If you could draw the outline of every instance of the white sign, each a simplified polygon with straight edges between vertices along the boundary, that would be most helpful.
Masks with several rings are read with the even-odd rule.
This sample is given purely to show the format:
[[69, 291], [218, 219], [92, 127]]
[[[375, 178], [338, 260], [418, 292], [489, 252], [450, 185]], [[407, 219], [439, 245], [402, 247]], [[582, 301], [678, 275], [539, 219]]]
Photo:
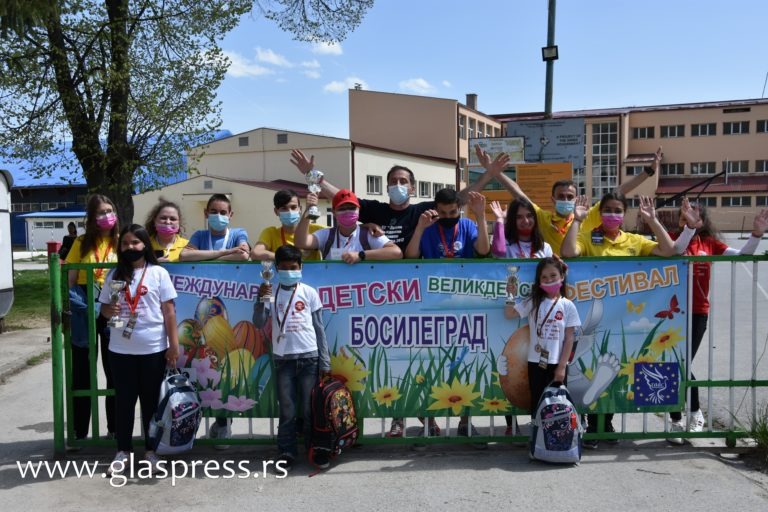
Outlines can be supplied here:
[[473, 167], [479, 167], [481, 166], [477, 158], [474, 147], [478, 145], [494, 159], [501, 153], [507, 153], [510, 158], [509, 164], [512, 165], [525, 162], [525, 141], [524, 137], [497, 137], [495, 138], [481, 138], [469, 139], [469, 153], [470, 157], [468, 166]]

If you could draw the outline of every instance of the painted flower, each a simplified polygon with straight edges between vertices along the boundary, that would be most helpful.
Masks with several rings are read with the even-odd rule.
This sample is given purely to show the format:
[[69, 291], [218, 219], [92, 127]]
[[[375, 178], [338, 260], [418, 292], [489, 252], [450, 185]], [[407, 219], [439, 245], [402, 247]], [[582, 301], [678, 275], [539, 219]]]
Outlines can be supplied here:
[[193, 359], [191, 362], [191, 367], [195, 369], [198, 383], [202, 386], [206, 386], [210, 380], [211, 382], [211, 386], [216, 386], [219, 382], [221, 378], [221, 373], [211, 367], [211, 362], [209, 358], [203, 358], [201, 359]]
[[373, 393], [373, 397], [378, 403], [386, 406], [390, 406], [393, 402], [397, 400], [402, 396], [399, 391], [397, 387], [384, 387]]
[[473, 391], [474, 383], [461, 384], [458, 380], [454, 380], [451, 384], [444, 383], [438, 386], [432, 386], [432, 392], [430, 396], [436, 401], [428, 407], [428, 410], [437, 410], [449, 408], [452, 409], [454, 415], [459, 415], [463, 407], [468, 406], [472, 406], [473, 402], [479, 397], [480, 393]]
[[346, 385], [350, 391], [363, 391], [365, 388], [364, 381], [369, 372], [355, 359], [343, 353], [331, 357], [331, 375]]
[[224, 405], [223, 403], [223, 408], [231, 411], [242, 412], [251, 409], [257, 402], [249, 398], [247, 398], [243, 395], [244, 396], [229, 396], [228, 400]]
[[481, 410], [486, 411], [493, 413], [506, 412], [509, 408], [511, 404], [505, 399], [494, 398], [492, 399], [484, 399]]
[[221, 390], [205, 389], [199, 391], [199, 396], [201, 400], [201, 407], [211, 407], [211, 404], [215, 401], [219, 401], [221, 404]]
[[417, 374], [414, 379], [417, 384], [423, 384], [425, 381], [425, 376], [422, 374]]
[[636, 363], [641, 363], [656, 362], [657, 358], [650, 354], [645, 354], [635, 358], [631, 358], [627, 363], [623, 364], [621, 369], [618, 374], [620, 376], [627, 376], [629, 382], [634, 382], [634, 375], [635, 367]]
[[650, 345], [649, 349], [653, 352], [660, 355], [666, 350], [673, 347], [685, 339], [681, 334], [682, 326], [675, 329], [671, 328], [657, 336]]
[[224, 405], [220, 398], [215, 398], [217, 399], [212, 400], [210, 404], [211, 409], [216, 410], [223, 409]]

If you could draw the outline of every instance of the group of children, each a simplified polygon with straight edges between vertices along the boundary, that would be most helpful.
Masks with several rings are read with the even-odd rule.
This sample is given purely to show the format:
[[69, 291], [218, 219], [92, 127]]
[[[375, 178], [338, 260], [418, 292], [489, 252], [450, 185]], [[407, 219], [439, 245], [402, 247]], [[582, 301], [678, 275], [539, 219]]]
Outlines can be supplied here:
[[[340, 189], [323, 179], [320, 194], [331, 199], [336, 227], [327, 228], [311, 223], [295, 192], [283, 189], [274, 195], [274, 212], [281, 226], [265, 228], [252, 249], [245, 230], [229, 226], [233, 215], [229, 198], [215, 193], [204, 209], [208, 229], [196, 231], [188, 241], [181, 236], [181, 208], [163, 199], [148, 215], [144, 227], [134, 224], [119, 232], [114, 204], [103, 195], [93, 195], [88, 202], [85, 233], [74, 241], [65, 262], [118, 262], [115, 270], [94, 270], [95, 298], [102, 306], [95, 325], [108, 387], [115, 388], [115, 399], [107, 398], [107, 430], [118, 442], [117, 460], [126, 461], [130, 452], [136, 399], [140, 399], [148, 464], [158, 462], [146, 439], [149, 419], [157, 406], [159, 386], [166, 364], [174, 366], [178, 350], [173, 290], [168, 273], [157, 262], [220, 260], [228, 261], [275, 260], [279, 280], [276, 292], [265, 282], [258, 294], [275, 296], [273, 304], [256, 299], [253, 320], [258, 327], [272, 321], [272, 350], [279, 407], [278, 447], [284, 467], [290, 468], [297, 455], [296, 433], [302, 428], [308, 443], [310, 424], [299, 427], [296, 420], [298, 409], [308, 418], [309, 392], [320, 376], [330, 372], [330, 360], [322, 320], [322, 306], [316, 290], [302, 282], [301, 266], [304, 260], [339, 260], [349, 263], [406, 258], [540, 258], [530, 298], [504, 310], [508, 317], [527, 316], [532, 333], [528, 356], [530, 389], [534, 402], [549, 381], [566, 381], [566, 366], [580, 321], [574, 304], [564, 296], [567, 267], [558, 257], [752, 254], [768, 226], [768, 209], [754, 219], [752, 237], [739, 252], [720, 242], [704, 207], [683, 201], [680, 230], [670, 235], [656, 218], [652, 200], [641, 197], [640, 215], [653, 231], [657, 241], [620, 230], [627, 207], [624, 195], [660, 168], [661, 151], [657, 151], [654, 164], [591, 207], [585, 197], [578, 197], [573, 181], [559, 181], [552, 186], [553, 211], [544, 210], [530, 200], [514, 181], [502, 174], [509, 161], [504, 153], [493, 159], [478, 147], [477, 156], [486, 171], [476, 183], [462, 190], [442, 189], [432, 201], [410, 204], [416, 183], [413, 173], [404, 166], [394, 166], [387, 175], [389, 201], [359, 200], [351, 190]], [[86, 271], [70, 270], [69, 278], [72, 319], [73, 389], [90, 388]], [[709, 263], [695, 263], [692, 350], [694, 356], [706, 329], [708, 309]], [[486, 203], [481, 191], [492, 178], [498, 180], [514, 197], [506, 211], [497, 201], [490, 205], [495, 217], [492, 242], [485, 227]], [[90, 421], [90, 398], [74, 398], [74, 431], [77, 439], [86, 438]], [[315, 160], [294, 149], [291, 162], [304, 174], [313, 169]], [[227, 418], [220, 417], [211, 428], [209, 436], [222, 439], [232, 435]], [[692, 430], [704, 428], [695, 388], [691, 390]], [[125, 292], [117, 305], [110, 302], [110, 281], [125, 281]], [[466, 416], [459, 419], [458, 435], [478, 435]], [[388, 435], [392, 437], [404, 436], [404, 419], [394, 418]], [[431, 417], [422, 432], [426, 435], [441, 435], [437, 425]], [[116, 314], [125, 320], [125, 327], [108, 327], [107, 320]], [[461, 205], [468, 204], [478, 223], [461, 217]], [[683, 430], [682, 416], [673, 414], [672, 430]], [[596, 416], [589, 415], [588, 432], [598, 432]], [[612, 432], [611, 415], [605, 415], [604, 432]], [[307, 195], [307, 207], [318, 204], [318, 195]], [[322, 468], [328, 464], [326, 459], [313, 461]], [[511, 433], [513, 419], [509, 416], [507, 433]]]

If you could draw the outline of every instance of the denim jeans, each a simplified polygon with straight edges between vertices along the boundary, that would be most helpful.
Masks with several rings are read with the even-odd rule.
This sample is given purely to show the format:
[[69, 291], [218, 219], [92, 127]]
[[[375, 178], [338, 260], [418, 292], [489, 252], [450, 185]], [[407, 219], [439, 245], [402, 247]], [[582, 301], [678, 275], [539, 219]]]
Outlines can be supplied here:
[[318, 358], [309, 358], [275, 361], [276, 383], [277, 398], [280, 412], [279, 419], [277, 442], [280, 454], [289, 454], [295, 458], [297, 454], [296, 427], [297, 406], [301, 405], [304, 421], [304, 434], [305, 446], [309, 445], [311, 434], [311, 405], [310, 400], [311, 390], [318, 380]]

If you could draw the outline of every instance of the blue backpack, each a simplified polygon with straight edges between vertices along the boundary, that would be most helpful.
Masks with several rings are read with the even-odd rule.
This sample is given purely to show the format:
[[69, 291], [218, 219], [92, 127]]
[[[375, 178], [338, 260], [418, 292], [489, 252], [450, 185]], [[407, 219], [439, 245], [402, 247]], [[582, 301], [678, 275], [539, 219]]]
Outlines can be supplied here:
[[529, 458], [552, 463], [573, 464], [579, 464], [582, 453], [582, 446], [581, 442], [584, 429], [577, 411], [567, 389], [564, 385], [554, 386], [552, 382], [544, 391], [538, 403], [529, 444], [530, 449]]

